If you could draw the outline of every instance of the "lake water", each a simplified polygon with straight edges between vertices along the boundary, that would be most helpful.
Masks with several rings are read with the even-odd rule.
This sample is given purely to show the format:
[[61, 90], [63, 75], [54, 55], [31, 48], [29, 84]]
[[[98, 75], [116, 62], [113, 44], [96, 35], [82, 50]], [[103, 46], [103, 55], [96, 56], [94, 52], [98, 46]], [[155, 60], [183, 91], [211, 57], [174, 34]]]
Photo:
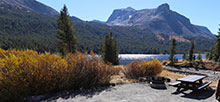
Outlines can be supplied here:
[[[119, 56], [120, 60], [120, 64], [125, 65], [133, 61], [134, 60], [150, 60], [157, 59], [161, 61], [166, 60], [168, 60], [169, 56], [168, 54], [164, 55], [160, 54], [120, 54]], [[182, 56], [182, 54], [178, 54], [174, 56], [179, 60], [182, 59], [183, 54]], [[205, 57], [205, 55], [202, 55], [203, 60]], [[199, 55], [196, 55], [196, 59], [197, 57]]]

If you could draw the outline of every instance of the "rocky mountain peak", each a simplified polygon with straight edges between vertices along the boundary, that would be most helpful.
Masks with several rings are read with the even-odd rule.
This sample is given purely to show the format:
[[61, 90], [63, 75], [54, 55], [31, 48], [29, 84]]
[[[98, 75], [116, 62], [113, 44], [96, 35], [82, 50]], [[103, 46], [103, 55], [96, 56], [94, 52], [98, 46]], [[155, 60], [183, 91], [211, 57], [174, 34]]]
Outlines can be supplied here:
[[123, 10], [130, 11], [137, 11], [135, 9], [131, 7], [128, 7]]
[[213, 38], [214, 36], [206, 27], [194, 26], [187, 17], [184, 16], [170, 9], [170, 8], [169, 4], [165, 3], [161, 5], [154, 9], [148, 9], [136, 10], [130, 7], [129, 7], [125, 9], [118, 9], [113, 11], [112, 15], [111, 15], [106, 23], [111, 26], [130, 26], [137, 27], [142, 29], [146, 29], [146, 28], [151, 30], [155, 33], [159, 34], [161, 33], [169, 35], [184, 36], [201, 36], [209, 38]]
[[170, 8], [169, 4], [165, 3], [163, 4], [160, 5], [160, 7], [159, 5], [157, 9], [160, 10], [170, 10]]
[[131, 17], [131, 15], [135, 12], [137, 11], [131, 7], [126, 7], [128, 8], [118, 9], [114, 10], [112, 14], [107, 21], [108, 22], [110, 22], [114, 20], [125, 20]]
[[166, 3], [164, 4], [163, 4], [159, 6], [158, 7], [156, 11], [156, 14], [161, 13], [168, 13], [172, 10], [170, 10], [170, 6]]

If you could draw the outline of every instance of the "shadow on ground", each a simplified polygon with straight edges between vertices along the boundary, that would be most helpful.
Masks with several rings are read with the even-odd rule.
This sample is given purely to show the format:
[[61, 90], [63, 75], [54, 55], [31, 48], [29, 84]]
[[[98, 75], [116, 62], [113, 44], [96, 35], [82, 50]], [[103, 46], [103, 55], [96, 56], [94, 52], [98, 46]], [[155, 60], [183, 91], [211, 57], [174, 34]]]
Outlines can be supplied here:
[[88, 98], [92, 98], [93, 96], [98, 94], [105, 90], [105, 91], [109, 91], [115, 88], [107, 87], [102, 87], [104, 88], [93, 89], [81, 91], [82, 90], [75, 90], [66, 92], [62, 92], [54, 94], [43, 95], [39, 96], [33, 96], [26, 99], [27, 102], [34, 102], [51, 101], [61, 98], [65, 99], [72, 98], [73, 98], [78, 95], [82, 96], [86, 96]]
[[181, 96], [181, 97], [193, 99], [199, 100], [203, 100], [208, 98], [212, 96], [215, 92], [216, 91], [211, 89], [209, 90], [205, 90], [197, 91], [193, 91], [189, 93], [182, 93], [185, 95]]
[[190, 91], [184, 92], [187, 90], [183, 90], [179, 92], [177, 92], [171, 93], [175, 95], [180, 94], [184, 94], [182, 95], [181, 96], [181, 97], [186, 98], [194, 99], [199, 100], [203, 100], [208, 98], [212, 96], [214, 96], [212, 95], [216, 92], [214, 91], [216, 90], [210, 89], [207, 90], [193, 91], [188, 92]]

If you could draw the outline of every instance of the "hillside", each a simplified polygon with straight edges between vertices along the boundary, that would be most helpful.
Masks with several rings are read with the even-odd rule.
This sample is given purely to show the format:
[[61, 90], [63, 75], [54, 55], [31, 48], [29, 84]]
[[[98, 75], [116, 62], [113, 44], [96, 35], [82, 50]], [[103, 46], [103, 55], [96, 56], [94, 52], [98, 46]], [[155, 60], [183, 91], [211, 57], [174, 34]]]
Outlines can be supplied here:
[[12, 48], [19, 48], [24, 49], [29, 48], [34, 49], [40, 51], [55, 51], [54, 47], [54, 43], [55, 37], [54, 30], [56, 26], [54, 21], [56, 20], [54, 16], [44, 15], [33, 12], [29, 12], [21, 9], [18, 9], [14, 8], [14, 6], [6, 4], [1, 4], [1, 7], [5, 9], [0, 9], [0, 42], [1, 47], [5, 49]]
[[[58, 15], [59, 13], [54, 9], [39, 2], [35, 0], [1, 0], [0, 3], [0, 5], [11, 5], [14, 9], [18, 9], [28, 11], [28, 12], [32, 11], [43, 14], [52, 15]], [[5, 9], [4, 6], [1, 6], [2, 9]]]
[[[194, 40], [196, 47], [196, 51], [204, 52], [209, 51], [210, 47], [214, 44], [214, 39], [208, 39], [204, 37], [200, 36], [195, 37], [189, 36], [180, 37], [176, 36], [172, 36], [165, 34], [154, 34], [151, 30], [147, 29], [143, 29], [134, 27], [124, 26], [110, 26], [103, 24], [93, 22], [89, 22], [81, 20], [75, 17], [71, 17], [76, 29], [76, 33], [78, 40], [78, 50], [83, 52], [92, 50], [97, 53], [99, 52], [100, 44], [104, 39], [105, 35], [109, 34], [109, 32], [113, 32], [114, 38], [115, 36], [117, 40], [120, 48], [120, 53], [169, 53], [169, 47], [172, 38], [177, 38], [177, 53], [183, 53], [187, 51], [190, 45], [190, 41]], [[11, 48], [24, 49], [32, 49], [43, 52], [45, 51], [56, 52], [56, 32], [55, 34], [56, 26], [56, 22], [57, 16], [53, 16], [52, 14], [46, 14], [42, 12], [40, 13], [36, 11], [26, 8], [18, 9], [14, 5], [2, 2], [4, 1], [0, 1], [1, 6], [0, 11], [0, 44], [2, 48], [7, 49]], [[52, 8], [45, 7], [47, 11]]]

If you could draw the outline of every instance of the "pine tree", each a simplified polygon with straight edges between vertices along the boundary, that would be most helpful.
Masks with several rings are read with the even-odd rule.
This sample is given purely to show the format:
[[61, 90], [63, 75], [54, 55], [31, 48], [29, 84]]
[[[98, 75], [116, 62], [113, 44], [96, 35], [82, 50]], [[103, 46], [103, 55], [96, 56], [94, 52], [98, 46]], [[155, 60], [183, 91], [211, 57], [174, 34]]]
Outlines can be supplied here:
[[[216, 43], [211, 49], [209, 53], [209, 60], [214, 60], [215, 62], [219, 62], [220, 60], [220, 33], [219, 31], [217, 36], [216, 34]], [[220, 32], [220, 29], [219, 30]]]
[[194, 54], [193, 56], [194, 52], [194, 41], [192, 41], [192, 42], [189, 53], [189, 60], [191, 64], [193, 59]]
[[101, 41], [99, 51], [99, 53], [101, 56], [104, 51], [104, 45]]
[[220, 57], [217, 62], [218, 65], [220, 65]]
[[199, 54], [197, 57], [197, 60], [199, 60], [199, 64], [203, 64], [202, 57], [200, 53]]
[[57, 24], [57, 31], [56, 31], [58, 35], [57, 37], [59, 41], [58, 45], [58, 49], [59, 51], [62, 55], [66, 55], [68, 53], [75, 53], [77, 49], [77, 43], [76, 39], [77, 41], [75, 34], [74, 35], [75, 30], [72, 22], [68, 13], [67, 7], [64, 5], [63, 9], [60, 12], [59, 19], [58, 17]]
[[186, 61], [186, 53], [184, 53], [182, 57], [183, 62], [185, 59]]
[[171, 61], [171, 65], [175, 64], [174, 63], [174, 56], [176, 52], [176, 40], [174, 39], [173, 38], [170, 49], [170, 53], [169, 60]]
[[202, 60], [202, 57], [200, 53], [199, 54], [197, 57], [197, 60]]
[[216, 42], [216, 43], [214, 51], [214, 59], [216, 63], [220, 57], [220, 34], [219, 32], [217, 36], [216, 34], [216, 39], [217, 37]]
[[117, 43], [116, 39], [112, 36], [112, 33], [111, 33], [105, 37], [104, 44], [103, 44], [101, 49], [102, 51], [102, 57], [105, 63], [109, 63], [109, 62], [113, 64], [113, 65], [117, 65], [119, 64], [119, 60], [118, 56], [119, 52], [118, 50]]
[[210, 57], [207, 59], [212, 60], [214, 59], [214, 54], [215, 46], [213, 46], [210, 51], [209, 56]]

